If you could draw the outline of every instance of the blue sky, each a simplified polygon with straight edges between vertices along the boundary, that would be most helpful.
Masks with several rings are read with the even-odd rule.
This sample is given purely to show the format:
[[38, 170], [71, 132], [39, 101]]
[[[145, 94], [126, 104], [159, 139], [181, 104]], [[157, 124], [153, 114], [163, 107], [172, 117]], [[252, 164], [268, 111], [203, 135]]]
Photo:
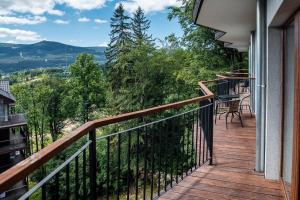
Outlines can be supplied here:
[[178, 0], [124, 0], [120, 1], [112, 0], [0, 0], [0, 42], [21, 43], [32, 43], [44, 40], [56, 41], [79, 46], [105, 46], [109, 40], [110, 27], [109, 22], [115, 8], [118, 3], [122, 2], [128, 14], [131, 15], [139, 5], [145, 10], [147, 18], [151, 20], [151, 27], [150, 32], [154, 38], [158, 38], [162, 39], [173, 32], [178, 36], [182, 36], [182, 32], [177, 20], [168, 21], [167, 16], [169, 6], [179, 6]]

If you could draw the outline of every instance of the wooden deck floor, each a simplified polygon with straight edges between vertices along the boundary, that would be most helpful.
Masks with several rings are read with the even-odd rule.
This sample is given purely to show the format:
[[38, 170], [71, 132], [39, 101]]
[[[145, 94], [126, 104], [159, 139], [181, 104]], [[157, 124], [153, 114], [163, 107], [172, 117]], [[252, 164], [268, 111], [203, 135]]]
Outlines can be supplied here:
[[265, 180], [263, 174], [254, 172], [255, 162], [255, 118], [250, 118], [249, 114], [243, 114], [244, 128], [241, 127], [237, 120], [235, 120], [228, 126], [228, 130], [226, 130], [225, 121], [221, 119], [217, 121], [217, 124], [214, 129], [214, 166], [203, 166], [188, 176], [182, 181], [159, 198], [162, 200], [170, 199], [191, 200], [200, 200], [204, 199], [219, 200], [225, 199], [232, 200], [238, 199], [239, 200], [251, 199], [264, 200], [273, 200], [284, 199], [284, 198], [280, 183], [275, 181]]

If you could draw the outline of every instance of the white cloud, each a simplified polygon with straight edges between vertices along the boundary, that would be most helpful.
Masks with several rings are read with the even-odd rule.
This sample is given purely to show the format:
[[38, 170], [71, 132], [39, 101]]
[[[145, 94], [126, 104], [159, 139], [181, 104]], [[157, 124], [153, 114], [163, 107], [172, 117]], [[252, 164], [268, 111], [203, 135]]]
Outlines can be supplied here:
[[89, 18], [83, 17], [81, 18], [79, 18], [78, 21], [81, 22], [89, 22], [91, 20]]
[[94, 22], [99, 24], [103, 24], [109, 22], [107, 20], [97, 19], [95, 19]]
[[54, 7], [58, 4], [64, 4], [72, 8], [80, 10], [90, 10], [100, 8], [104, 6], [107, 0], [1, 0], [0, 3], [0, 15], [5, 15], [13, 13], [30, 13], [36, 15], [40, 15], [46, 13], [61, 16], [65, 13], [64, 12], [59, 10], [55, 10]]
[[59, 20], [55, 20], [54, 23], [62, 25], [66, 25], [69, 24], [69, 21], [61, 20], [57, 19]]
[[48, 13], [52, 15], [61, 16], [62, 16], [66, 13], [64, 11], [58, 10], [52, 9], [54, 10], [49, 10]]
[[22, 17], [4, 16], [0, 16], [0, 24], [13, 24], [26, 25], [30, 25], [39, 24], [47, 21], [46, 17], [41, 16], [27, 17]]
[[105, 3], [108, 0], [56, 0], [57, 2], [61, 4], [65, 4], [75, 9], [82, 10], [90, 10], [103, 7]]
[[138, 7], [140, 6], [145, 12], [146, 13], [161, 11], [171, 6], [179, 6], [182, 4], [177, 0], [126, 0], [128, 1], [124, 1], [120, 2], [123, 4], [125, 10], [126, 10], [131, 13], [135, 12]]
[[44, 13], [50, 10], [54, 10], [53, 9], [55, 5], [55, 1], [53, 0], [5, 0], [0, 2], [0, 14], [8, 14], [13, 12], [24, 13], [31, 13], [35, 15], [39, 15]]
[[11, 38], [15, 41], [20, 41], [24, 42], [33, 41], [38, 41], [43, 39], [41, 37], [38, 33], [31, 31], [22, 30], [18, 29], [0, 28], [0, 35], [5, 36], [3, 37]]

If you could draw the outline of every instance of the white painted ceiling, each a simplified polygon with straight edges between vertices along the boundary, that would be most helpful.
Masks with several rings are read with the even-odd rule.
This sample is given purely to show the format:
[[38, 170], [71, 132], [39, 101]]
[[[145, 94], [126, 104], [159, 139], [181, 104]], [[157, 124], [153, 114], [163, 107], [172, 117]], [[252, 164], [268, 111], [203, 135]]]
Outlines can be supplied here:
[[235, 48], [241, 51], [248, 51], [249, 44], [251, 31], [255, 30], [256, 24], [256, 0], [203, 0], [202, 6], [196, 22], [200, 25], [208, 27], [221, 31], [225, 33], [219, 40], [231, 44], [226, 44], [226, 47]]

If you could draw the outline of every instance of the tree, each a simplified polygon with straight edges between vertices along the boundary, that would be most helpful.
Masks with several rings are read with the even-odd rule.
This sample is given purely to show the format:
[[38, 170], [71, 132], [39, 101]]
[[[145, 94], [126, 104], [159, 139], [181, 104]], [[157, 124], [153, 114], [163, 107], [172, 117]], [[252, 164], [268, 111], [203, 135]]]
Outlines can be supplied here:
[[132, 27], [134, 43], [137, 47], [137, 45], [141, 45], [143, 43], [151, 44], [153, 42], [152, 40], [152, 36], [147, 33], [150, 27], [150, 20], [148, 20], [145, 16], [144, 11], [140, 8], [142, 7], [138, 7], [138, 8], [134, 14], [133, 17], [131, 25]]
[[224, 43], [219, 41], [215, 39], [215, 35], [216, 31], [205, 27], [200, 27], [194, 24], [192, 17], [193, 6], [194, 0], [181, 0], [183, 6], [170, 8], [172, 9], [168, 16], [170, 20], [177, 18], [178, 19], [184, 33], [182, 38], [181, 45], [187, 50], [194, 54], [193, 56], [195, 60], [198, 60], [198, 67], [201, 67], [213, 69], [225, 67], [229, 67], [231, 60], [232, 50], [224, 47]]
[[119, 4], [114, 13], [111, 19], [111, 23], [110, 42], [106, 51], [106, 55], [107, 61], [106, 66], [108, 69], [107, 73], [111, 88], [114, 96], [118, 95], [120, 88], [120, 82], [124, 73], [124, 71], [129, 70], [130, 65], [127, 61], [121, 58], [129, 52], [130, 52], [132, 43], [129, 19], [131, 19], [126, 15], [122, 4]]
[[51, 90], [52, 91], [48, 94], [49, 102], [47, 108], [46, 106], [47, 111], [49, 128], [51, 136], [53, 141], [56, 141], [61, 132], [65, 125], [64, 123], [67, 118], [67, 114], [66, 111], [63, 106], [64, 106], [63, 101], [66, 90], [65, 82], [62, 78], [52, 77], [45, 81], [50, 86]]
[[111, 19], [111, 27], [110, 38], [110, 42], [106, 51], [107, 64], [113, 64], [117, 62], [119, 56], [122, 54], [126, 53], [130, 49], [131, 41], [131, 36], [129, 19], [130, 19], [125, 13], [125, 11], [122, 4], [119, 4], [119, 5], [114, 12], [113, 16]]
[[105, 98], [105, 83], [103, 75], [99, 67], [93, 60], [93, 55], [85, 54], [78, 55], [75, 63], [70, 66], [69, 87], [69, 93], [71, 96], [71, 98], [67, 98], [71, 101], [69, 105], [76, 106], [70, 109], [77, 111], [81, 121], [86, 122], [91, 118], [91, 113], [96, 110], [104, 106]]

